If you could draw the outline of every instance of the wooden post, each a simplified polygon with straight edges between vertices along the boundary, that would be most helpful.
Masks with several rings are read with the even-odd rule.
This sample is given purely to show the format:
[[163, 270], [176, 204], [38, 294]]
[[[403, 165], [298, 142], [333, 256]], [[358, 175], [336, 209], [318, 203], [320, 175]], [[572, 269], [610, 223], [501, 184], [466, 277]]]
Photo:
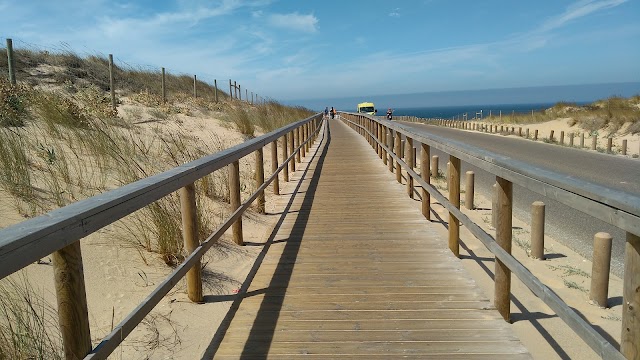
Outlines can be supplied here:
[[540, 201], [536, 201], [532, 203], [531, 212], [531, 258], [543, 260], [545, 259], [544, 252], [544, 240], [545, 218], [545, 204]]
[[245, 101], [248, 102], [249, 102], [248, 97], [248, 91], [249, 90], [245, 89]]
[[640, 290], [640, 250], [640, 236], [627, 232], [626, 237], [623, 288], [622, 319], [622, 326], [621, 343], [620, 352], [628, 359], [632, 359], [636, 360], [640, 359]]
[[550, 130], [550, 137], [549, 139], [552, 143], [554, 140], [554, 130]]
[[301, 158], [304, 158], [306, 155], [306, 145], [307, 144], [303, 145], [300, 144], [304, 143], [305, 138], [304, 133], [304, 125], [303, 125], [298, 128], [299, 138], [299, 146], [301, 146], [300, 152], [301, 154]]
[[[299, 127], [294, 130], [295, 142], [295, 147], [298, 148], [300, 147], [301, 140], [300, 131], [300, 127]], [[296, 160], [299, 164], [301, 161], [301, 149], [298, 149], [296, 152]]]
[[53, 253], [53, 267], [58, 309], [59, 324], [66, 360], [83, 359], [91, 350], [91, 341], [86, 294], [83, 270], [83, 266], [80, 242], [77, 241]]
[[[278, 164], [278, 159], [277, 154], [278, 146], [277, 140], [276, 140], [271, 143], [271, 164], [272, 162], [271, 170], [273, 175], [277, 170], [279, 165]], [[274, 195], [280, 195], [279, 184], [279, 178], [280, 177], [276, 176], [273, 181], [273, 189]]]
[[253, 106], [254, 102], [254, 94], [252, 90], [251, 95], [252, 95], [251, 98], [251, 103]]
[[580, 135], [580, 148], [584, 148], [585, 139], [585, 135], [586, 134], [582, 133]]
[[[421, 147], [421, 177], [426, 183], [430, 184], [430, 169], [429, 165], [430, 157], [430, 146], [422, 142]], [[430, 195], [425, 188], [422, 188], [422, 213], [427, 220], [431, 220], [430, 209]]]
[[237, 86], [238, 94], [238, 98], [241, 102], [242, 101], [241, 92], [241, 85], [239, 84]]
[[[264, 184], [264, 160], [263, 147], [255, 151], [256, 156], [255, 171], [255, 177], [256, 189]], [[257, 205], [257, 212], [261, 214], [265, 214], [265, 195], [264, 191], [260, 191], [256, 199]]]
[[[182, 229], [184, 246], [187, 254], [191, 254], [200, 244], [198, 237], [196, 198], [195, 185], [192, 183], [182, 188], [179, 193], [180, 197], [182, 220]], [[188, 297], [192, 302], [199, 303], [203, 303], [202, 279], [201, 274], [201, 262], [199, 259], [186, 274], [187, 290]]]
[[[395, 153], [400, 159], [402, 156], [402, 146], [401, 141], [402, 143], [401, 135], [397, 130], [395, 133]], [[402, 176], [401, 171], [401, 166], [399, 162], [400, 161], [396, 161], [395, 167], [396, 169], [396, 179], [398, 183], [401, 183]]]
[[394, 165], [394, 161], [392, 155], [394, 151], [394, 139], [393, 130], [389, 129], [388, 138], [388, 146], [390, 150], [389, 155], [388, 163], [388, 167], [389, 171], [393, 173]]
[[475, 206], [474, 205], [474, 179], [475, 175], [473, 171], [467, 171], [466, 173], [465, 190], [465, 207], [470, 210], [474, 210]]
[[[512, 183], [500, 177], [496, 177], [497, 188], [498, 208], [496, 235], [496, 241], [507, 253], [511, 254], [512, 240]], [[501, 261], [496, 258], [495, 273], [495, 307], [503, 317], [505, 321], [510, 322], [510, 302], [511, 272]]]
[[218, 100], [218, 90], [217, 81], [218, 80], [214, 79], [214, 100], [217, 104]]
[[[450, 170], [449, 193], [449, 200], [456, 208], [460, 209], [460, 178], [461, 164], [460, 159], [450, 155]], [[450, 211], [449, 216], [449, 248], [457, 258], [460, 256], [459, 251], [459, 221]]]
[[234, 94], [234, 98], [237, 99], [238, 99], [238, 86], [236, 81], [233, 82]]
[[[406, 159], [407, 165], [412, 169], [416, 168], [415, 167], [414, 151], [413, 144], [413, 139], [407, 136], [406, 141]], [[414, 198], [414, 180], [412, 176], [407, 172], [407, 180], [406, 187], [408, 196], [412, 199]]]
[[564, 145], [564, 135], [565, 135], [564, 131], [561, 131], [560, 135], [560, 139], [559, 141], [560, 145]]
[[573, 133], [569, 133], [569, 146], [572, 147], [574, 146], [574, 133], [572, 132]]
[[434, 155], [431, 159], [431, 176], [434, 180], [435, 179], [439, 176], [439, 159], [438, 155]]
[[607, 309], [610, 266], [611, 258], [612, 238], [610, 234], [602, 232], [600, 232], [594, 235], [594, 242], [591, 281], [591, 285], [589, 299], [596, 305]]
[[108, 56], [109, 60], [109, 74], [110, 86], [110, 90], [112, 109], [116, 111], [116, 100], [115, 96], [114, 79], [113, 59], [113, 55], [109, 54]]
[[[389, 147], [389, 140], [386, 126], [381, 125], [382, 130], [381, 131], [381, 140], [382, 140], [385, 147]], [[382, 155], [383, 164], [388, 166], [388, 155], [387, 150], [383, 148]]]
[[[286, 135], [289, 137], [289, 144], [290, 148], [289, 155], [290, 155], [294, 154], [295, 144], [295, 142], [294, 135], [296, 131], [295, 130], [291, 131]], [[290, 171], [295, 173], [296, 169], [296, 164], [295, 157], [289, 162], [290, 166]]]
[[162, 75], [161, 82], [162, 102], [164, 105], [166, 102], [166, 89], [165, 68], [163, 67], [162, 66], [161, 71]]
[[608, 137], [607, 140], [607, 150], [606, 150], [608, 154], [611, 154], [612, 152], [612, 139], [613, 141], [612, 137]]
[[[288, 134], [285, 134], [282, 138], [282, 160], [283, 164], [287, 161], [288, 155], [287, 147], [288, 141], [287, 142]], [[287, 182], [289, 181], [289, 167], [288, 165], [283, 168], [283, 179], [286, 183]]]
[[[231, 211], [234, 212], [241, 206], [240, 181], [239, 166], [239, 162], [235, 160], [232, 164], [228, 165], [229, 173], [229, 179], [230, 199]], [[239, 217], [237, 221], [233, 223], [232, 228], [233, 239], [236, 244], [240, 245], [244, 245], [243, 237], [242, 222], [242, 217]]]
[[6, 41], [7, 50], [8, 64], [9, 80], [11, 85], [16, 85], [17, 81], [16, 82], [15, 67], [15, 62], [12, 43], [12, 39], [7, 38]]
[[193, 94], [194, 98], [197, 98], [197, 78], [195, 74], [193, 77], [194, 80], [193, 85]]
[[596, 150], [597, 146], [597, 135], [594, 134], [592, 138], [592, 143], [591, 150]]
[[534, 141], [537, 141], [538, 139], [538, 129], [535, 129], [534, 134]]
[[623, 139], [622, 142], [622, 155], [627, 155], [627, 139]]
[[233, 100], [233, 89], [232, 91], [233, 87], [232, 81], [233, 80], [229, 79], [229, 99], [232, 100]]

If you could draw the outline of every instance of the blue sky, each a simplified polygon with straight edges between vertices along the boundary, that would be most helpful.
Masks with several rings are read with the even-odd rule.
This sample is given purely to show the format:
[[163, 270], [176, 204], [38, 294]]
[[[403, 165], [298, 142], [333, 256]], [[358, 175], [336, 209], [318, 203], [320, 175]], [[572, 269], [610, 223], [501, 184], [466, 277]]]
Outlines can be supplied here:
[[196, 74], [205, 81], [234, 79], [251, 91], [278, 100], [351, 97], [424, 92], [640, 81], [640, 0], [550, 0], [530, 1], [496, 0], [470, 1], [438, 0], [297, 1], [258, 0], [250, 1], [176, 0], [172, 1], [78, 0], [53, 1], [47, 0], [0, 0], [0, 38], [13, 38], [14, 46], [53, 50], [67, 47], [81, 54], [114, 54], [116, 61], [152, 69], [163, 66], [173, 73]]

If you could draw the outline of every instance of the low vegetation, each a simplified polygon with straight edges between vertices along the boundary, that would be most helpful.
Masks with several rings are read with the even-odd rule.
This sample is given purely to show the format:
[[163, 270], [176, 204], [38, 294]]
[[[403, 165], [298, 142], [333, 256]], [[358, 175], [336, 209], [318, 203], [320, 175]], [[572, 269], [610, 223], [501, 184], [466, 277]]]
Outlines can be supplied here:
[[[54, 53], [19, 49], [15, 54], [18, 85], [12, 85], [6, 80], [0, 78], [0, 192], [6, 194], [17, 213], [26, 219], [65, 205], [141, 179], [231, 146], [232, 142], [213, 133], [204, 138], [180, 127], [181, 122], [196, 114], [203, 122], [218, 119], [247, 138], [268, 132], [311, 115], [310, 110], [284, 106], [274, 101], [258, 104], [250, 104], [230, 99], [226, 93], [218, 90], [216, 99], [214, 87], [198, 81], [198, 98], [193, 97], [193, 78], [185, 75], [166, 75], [167, 100], [162, 99], [161, 72], [115, 67], [118, 111], [112, 108], [109, 87], [108, 61], [105, 57], [93, 56], [82, 58], [70, 52]], [[29, 283], [3, 279], [0, 284], [0, 359], [61, 359], [59, 339], [45, 330], [57, 327], [50, 318], [50, 308]], [[169, 266], [177, 266], [185, 257], [181, 229], [179, 197], [173, 193], [114, 224], [117, 237], [135, 246], [143, 259], [157, 255]], [[204, 216], [204, 209], [228, 200], [228, 176], [224, 168], [196, 182], [200, 238], [204, 239], [215, 225], [216, 216]], [[247, 182], [253, 177], [247, 162], [241, 169], [241, 180]], [[6, 56], [0, 56], [0, 73], [7, 74]], [[246, 184], [243, 188], [248, 193], [254, 185]]]
[[570, 118], [573, 124], [571, 125], [577, 125], [590, 132], [599, 130], [605, 128], [609, 128], [612, 132], [621, 129], [624, 125], [628, 125], [626, 132], [633, 134], [640, 133], [640, 94], [629, 98], [615, 96], [586, 105], [578, 105], [574, 103], [562, 102], [558, 102], [551, 108], [541, 111], [530, 113], [517, 113], [498, 115], [494, 115], [484, 118], [484, 121], [520, 124], [536, 123], [554, 120], [558, 118]]

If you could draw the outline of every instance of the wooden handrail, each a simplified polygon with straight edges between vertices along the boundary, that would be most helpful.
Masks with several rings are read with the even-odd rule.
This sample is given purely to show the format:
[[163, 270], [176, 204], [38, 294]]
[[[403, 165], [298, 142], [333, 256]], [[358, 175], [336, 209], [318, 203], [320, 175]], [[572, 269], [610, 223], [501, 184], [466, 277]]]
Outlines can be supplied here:
[[[419, 174], [414, 170], [388, 147], [383, 140], [375, 138], [376, 142], [385, 149], [398, 165], [438, 202], [446, 209], [459, 221], [495, 255], [496, 259], [512, 272], [535, 294], [548, 306], [580, 337], [602, 358], [613, 359], [625, 359], [624, 355], [552, 291], [506, 250], [501, 247], [495, 239], [475, 223]], [[446, 144], [442, 141], [438, 142], [427, 136], [416, 134], [397, 124], [384, 120], [372, 119], [401, 134], [428, 145], [432, 146], [468, 162], [500, 177], [505, 176], [503, 180], [511, 182], [527, 177], [529, 181], [539, 181], [545, 189], [555, 189], [557, 193], [564, 191], [577, 197], [582, 196], [542, 181], [552, 172], [547, 171], [540, 179], [532, 178], [516, 172], [517, 168], [513, 167], [500, 167], [501, 160], [514, 166], [502, 156], [478, 149], [479, 156], [474, 156], [470, 146], [466, 146], [462, 149]], [[345, 118], [351, 117], [360, 118], [362, 114], [341, 113], [340, 117], [365, 136], [374, 136], [367, 129], [360, 125], [358, 120], [354, 121]], [[625, 211], [585, 197], [584, 202], [596, 202], [595, 206], [601, 213], [610, 208], [612, 216]], [[638, 207], [635, 207], [635, 214], [627, 213], [627, 221], [635, 219], [636, 223], [621, 222], [627, 226], [624, 230], [634, 229], [640, 225], [638, 219]], [[633, 209], [636, 202], [640, 203], [637, 198], [623, 203], [627, 209]], [[637, 339], [628, 339], [631, 348], [637, 347]], [[638, 274], [626, 274], [625, 283], [632, 282], [626, 280]], [[562, 183], [560, 176], [556, 174], [556, 183]], [[626, 330], [636, 334], [637, 329]], [[565, 204], [574, 207], [571, 202]], [[608, 222], [616, 226], [613, 220]], [[600, 198], [604, 196], [593, 196]]]

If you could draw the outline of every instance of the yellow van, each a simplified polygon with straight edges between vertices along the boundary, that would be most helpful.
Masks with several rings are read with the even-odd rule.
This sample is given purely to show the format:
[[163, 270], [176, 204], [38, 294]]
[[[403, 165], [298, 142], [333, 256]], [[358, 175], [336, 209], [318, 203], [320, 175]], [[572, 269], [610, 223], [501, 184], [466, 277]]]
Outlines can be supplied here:
[[375, 115], [377, 111], [375, 108], [374, 103], [370, 102], [362, 102], [364, 103], [359, 103], [357, 106], [357, 112], [360, 113], [365, 113], [369, 115]]

